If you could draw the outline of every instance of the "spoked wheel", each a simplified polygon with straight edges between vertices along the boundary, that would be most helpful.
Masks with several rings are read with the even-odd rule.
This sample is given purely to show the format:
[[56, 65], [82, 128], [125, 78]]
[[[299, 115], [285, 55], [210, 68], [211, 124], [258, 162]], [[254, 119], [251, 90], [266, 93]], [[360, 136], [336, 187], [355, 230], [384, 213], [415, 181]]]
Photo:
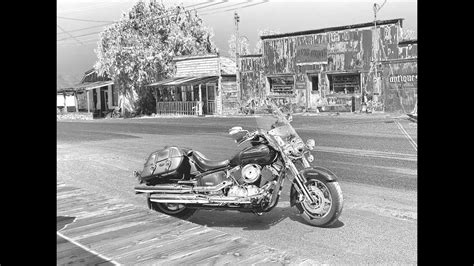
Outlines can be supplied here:
[[310, 176], [306, 185], [315, 201], [313, 203], [306, 199], [296, 205], [302, 211], [302, 215], [306, 222], [314, 226], [318, 226], [322, 227], [329, 226], [337, 220], [342, 210], [342, 192], [338, 182], [328, 182], [318, 176]]
[[187, 208], [184, 204], [168, 203], [163, 203], [151, 202], [150, 199], [147, 199], [149, 204], [150, 208], [156, 211], [185, 220], [190, 218], [195, 212], [197, 210]]

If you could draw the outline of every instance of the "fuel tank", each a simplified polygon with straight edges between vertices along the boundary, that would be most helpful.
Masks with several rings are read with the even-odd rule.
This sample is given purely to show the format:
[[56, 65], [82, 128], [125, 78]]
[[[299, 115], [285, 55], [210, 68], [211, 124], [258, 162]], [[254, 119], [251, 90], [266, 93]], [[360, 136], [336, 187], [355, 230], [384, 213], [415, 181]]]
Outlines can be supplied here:
[[253, 164], [266, 165], [270, 164], [274, 162], [277, 156], [277, 152], [269, 146], [263, 144], [259, 144], [254, 146], [248, 147], [244, 149], [235, 155], [230, 161], [230, 166], [232, 167], [240, 165]]

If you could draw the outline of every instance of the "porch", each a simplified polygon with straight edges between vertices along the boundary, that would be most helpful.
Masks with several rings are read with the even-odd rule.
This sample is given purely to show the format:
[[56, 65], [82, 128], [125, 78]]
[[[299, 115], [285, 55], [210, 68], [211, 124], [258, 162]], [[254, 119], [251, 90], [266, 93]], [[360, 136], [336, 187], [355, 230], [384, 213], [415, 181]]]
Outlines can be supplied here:
[[84, 107], [83, 111], [87, 111], [88, 113], [92, 113], [94, 118], [101, 118], [106, 116], [106, 114], [114, 110], [115, 107], [118, 107], [118, 97], [119, 99], [118, 91], [113, 87], [114, 81], [98, 81], [96, 82], [90, 82], [81, 84], [75, 87], [76, 90], [82, 90], [85, 94], [85, 98], [83, 101], [83, 105]]
[[216, 114], [216, 91], [218, 84], [218, 76], [201, 76], [199, 77], [177, 77], [167, 79], [147, 85], [149, 87], [153, 87], [156, 101], [156, 113], [160, 115], [197, 115]]

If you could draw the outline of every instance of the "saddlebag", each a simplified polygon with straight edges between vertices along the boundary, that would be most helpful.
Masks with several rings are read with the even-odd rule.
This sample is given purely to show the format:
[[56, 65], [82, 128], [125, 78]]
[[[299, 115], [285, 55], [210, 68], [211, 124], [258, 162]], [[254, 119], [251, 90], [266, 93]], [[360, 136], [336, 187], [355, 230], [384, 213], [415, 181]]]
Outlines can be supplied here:
[[143, 171], [140, 172], [138, 176], [140, 183], [155, 184], [170, 181], [170, 179], [180, 179], [183, 177], [182, 166], [184, 158], [184, 154], [179, 148], [175, 147], [165, 147], [164, 149], [153, 152], [150, 154], [144, 166]]

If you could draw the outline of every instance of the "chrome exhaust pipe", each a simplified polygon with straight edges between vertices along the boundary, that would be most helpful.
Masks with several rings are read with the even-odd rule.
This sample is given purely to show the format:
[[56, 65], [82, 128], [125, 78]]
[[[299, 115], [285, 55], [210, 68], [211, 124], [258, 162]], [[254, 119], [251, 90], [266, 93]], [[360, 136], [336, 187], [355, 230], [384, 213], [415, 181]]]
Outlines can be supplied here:
[[215, 196], [211, 196], [207, 197], [202, 195], [196, 195], [192, 194], [188, 195], [164, 194], [151, 194], [149, 198], [151, 202], [166, 203], [171, 203], [194, 204], [230, 204], [228, 203], [235, 204], [251, 204], [250, 200], [247, 198], [237, 197]]
[[177, 184], [169, 185], [143, 186], [135, 187], [135, 193], [161, 193], [176, 194], [180, 194], [196, 192], [215, 192], [223, 189], [227, 187], [232, 185], [232, 181], [225, 181], [215, 186], [199, 186], [193, 187], [186, 185], [175, 185]]

